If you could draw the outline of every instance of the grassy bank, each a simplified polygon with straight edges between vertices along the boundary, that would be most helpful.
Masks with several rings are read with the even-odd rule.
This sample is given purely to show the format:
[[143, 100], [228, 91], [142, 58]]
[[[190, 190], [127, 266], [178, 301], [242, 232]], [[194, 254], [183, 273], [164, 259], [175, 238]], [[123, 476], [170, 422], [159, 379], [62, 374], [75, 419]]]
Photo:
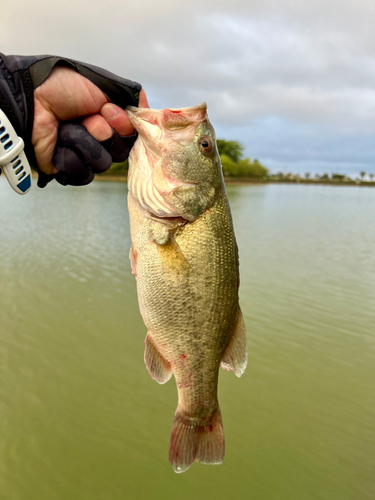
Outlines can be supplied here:
[[321, 185], [349, 186], [360, 186], [375, 187], [375, 181], [349, 180], [321, 179], [306, 179], [302, 178], [298, 179], [285, 179], [269, 178], [261, 179], [247, 178], [243, 178], [225, 177], [225, 183], [229, 185], [230, 184], [298, 184]]
[[[224, 177], [225, 183], [228, 185], [247, 185], [252, 184], [256, 185], [265, 184], [299, 184], [322, 185], [349, 186], [375, 187], [375, 181], [348, 180], [342, 181], [329, 179], [325, 180], [315, 179], [274, 179], [276, 178], [268, 179], [264, 179], [244, 177]], [[127, 182], [127, 175], [109, 174], [107, 172], [103, 174], [97, 174], [94, 179], [94, 181], [109, 182]], [[32, 176], [34, 179], [38, 179], [38, 174], [33, 171]]]
[[[325, 180], [317, 179], [277, 179], [273, 178], [269, 179], [261, 179], [245, 177], [224, 177], [225, 183], [229, 185], [261, 184], [298, 184], [321, 185], [351, 186], [375, 187], [375, 181], [347, 180], [346, 181], [329, 179]], [[94, 176], [96, 181], [115, 182], [127, 182], [127, 175], [108, 175], [105, 173]]]

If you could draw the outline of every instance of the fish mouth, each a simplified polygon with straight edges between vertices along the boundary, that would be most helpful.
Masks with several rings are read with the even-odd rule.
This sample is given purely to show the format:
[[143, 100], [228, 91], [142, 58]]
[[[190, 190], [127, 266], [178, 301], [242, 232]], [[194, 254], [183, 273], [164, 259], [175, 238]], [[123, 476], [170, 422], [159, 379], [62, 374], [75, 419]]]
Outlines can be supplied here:
[[194, 126], [194, 128], [207, 117], [207, 104], [204, 102], [194, 107], [176, 108], [166, 108], [162, 110], [158, 110], [147, 108], [139, 108], [132, 106], [127, 107], [125, 111], [131, 123], [137, 132], [146, 139], [149, 143], [160, 143], [165, 133], [185, 129], [190, 126]]
[[147, 111], [151, 111], [147, 108], [126, 107], [125, 111], [132, 125], [142, 139], [143, 144], [147, 144], [147, 148], [156, 158], [160, 158], [160, 147], [163, 136], [162, 130], [158, 123], [152, 123], [146, 119], [145, 119], [148, 115]]
[[130, 120], [134, 127], [138, 123], [134, 120], [138, 118], [142, 120], [148, 121], [152, 123], [155, 122], [155, 117], [165, 115], [163, 116], [168, 118], [169, 114], [180, 115], [186, 119], [188, 119], [191, 121], [199, 121], [205, 118], [207, 110], [207, 104], [204, 102], [196, 106], [191, 107], [177, 108], [167, 108], [160, 110], [149, 108], [141, 108], [133, 106], [129, 106], [125, 108], [125, 112], [127, 113]]

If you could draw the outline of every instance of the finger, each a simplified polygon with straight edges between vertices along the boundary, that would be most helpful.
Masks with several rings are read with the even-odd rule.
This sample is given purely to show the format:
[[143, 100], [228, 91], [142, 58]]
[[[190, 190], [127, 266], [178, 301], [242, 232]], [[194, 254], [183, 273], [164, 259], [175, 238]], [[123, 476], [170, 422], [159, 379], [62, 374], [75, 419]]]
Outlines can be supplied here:
[[[56, 167], [60, 173], [64, 173], [73, 178], [79, 174], [78, 170], [90, 170], [96, 173], [100, 173], [110, 168], [112, 161], [111, 156], [94, 137], [90, 135], [85, 127], [79, 124], [67, 122], [60, 126], [59, 135], [59, 146], [63, 149], [70, 150], [79, 158], [82, 168], [77, 164], [74, 168], [74, 156], [66, 156], [67, 153], [62, 154], [61, 157], [57, 157], [56, 152], [53, 160]], [[77, 173], [74, 172], [76, 167]]]
[[108, 151], [111, 156], [114, 163], [120, 163], [124, 161], [128, 158], [130, 151], [137, 137], [137, 134], [133, 134], [132, 136], [120, 137], [114, 130], [114, 132], [111, 138], [107, 140], [100, 143], [102, 147], [103, 147]]
[[100, 114], [96, 114], [88, 117], [82, 120], [81, 125], [85, 126], [90, 135], [92, 135], [97, 141], [101, 142], [110, 138], [113, 132], [109, 124]]
[[53, 160], [58, 167], [58, 172], [55, 178], [61, 185], [70, 185], [79, 186], [89, 184], [93, 180], [95, 175], [94, 172], [88, 169], [82, 160], [75, 152], [70, 149], [59, 145], [56, 149]]
[[121, 136], [126, 136], [134, 134], [134, 129], [129, 120], [124, 110], [118, 106], [112, 103], [108, 103], [103, 105], [100, 111], [100, 113], [105, 119], [112, 128]]
[[149, 105], [146, 94], [144, 89], [142, 89], [140, 93], [139, 103], [139, 107], [142, 108], [149, 108]]

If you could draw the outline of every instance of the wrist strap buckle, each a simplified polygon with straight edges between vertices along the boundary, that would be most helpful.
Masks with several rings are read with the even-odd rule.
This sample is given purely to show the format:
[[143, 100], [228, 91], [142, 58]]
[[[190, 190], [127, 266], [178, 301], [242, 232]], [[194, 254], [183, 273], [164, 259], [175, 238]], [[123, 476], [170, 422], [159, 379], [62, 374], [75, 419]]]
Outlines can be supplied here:
[[0, 108], [0, 165], [10, 185], [17, 193], [22, 195], [27, 193], [31, 188], [31, 169], [24, 151], [24, 142], [22, 138], [18, 137], [11, 123], [3, 111]]

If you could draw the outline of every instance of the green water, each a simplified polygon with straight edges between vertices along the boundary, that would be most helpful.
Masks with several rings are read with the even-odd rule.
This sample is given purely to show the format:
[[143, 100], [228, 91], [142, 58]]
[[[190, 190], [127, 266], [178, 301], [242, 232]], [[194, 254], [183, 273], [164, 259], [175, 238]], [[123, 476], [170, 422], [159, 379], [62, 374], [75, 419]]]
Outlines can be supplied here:
[[223, 370], [220, 375], [219, 394], [226, 438], [226, 458], [221, 466], [194, 465], [186, 474], [175, 475], [167, 459], [170, 428], [177, 401], [174, 380], [161, 387], [149, 377], [143, 362], [145, 329], [138, 311], [135, 284], [127, 258], [130, 245], [125, 184], [96, 182], [85, 188], [66, 188], [50, 185], [44, 190], [35, 188], [24, 198], [13, 193], [1, 177], [0, 186], [0, 498], [6, 500], [134, 500], [153, 499], [362, 500], [375, 498], [375, 192], [374, 188], [287, 185], [233, 186], [228, 189], [240, 251], [241, 275], [241, 303], [248, 331], [250, 365], [241, 380]]

